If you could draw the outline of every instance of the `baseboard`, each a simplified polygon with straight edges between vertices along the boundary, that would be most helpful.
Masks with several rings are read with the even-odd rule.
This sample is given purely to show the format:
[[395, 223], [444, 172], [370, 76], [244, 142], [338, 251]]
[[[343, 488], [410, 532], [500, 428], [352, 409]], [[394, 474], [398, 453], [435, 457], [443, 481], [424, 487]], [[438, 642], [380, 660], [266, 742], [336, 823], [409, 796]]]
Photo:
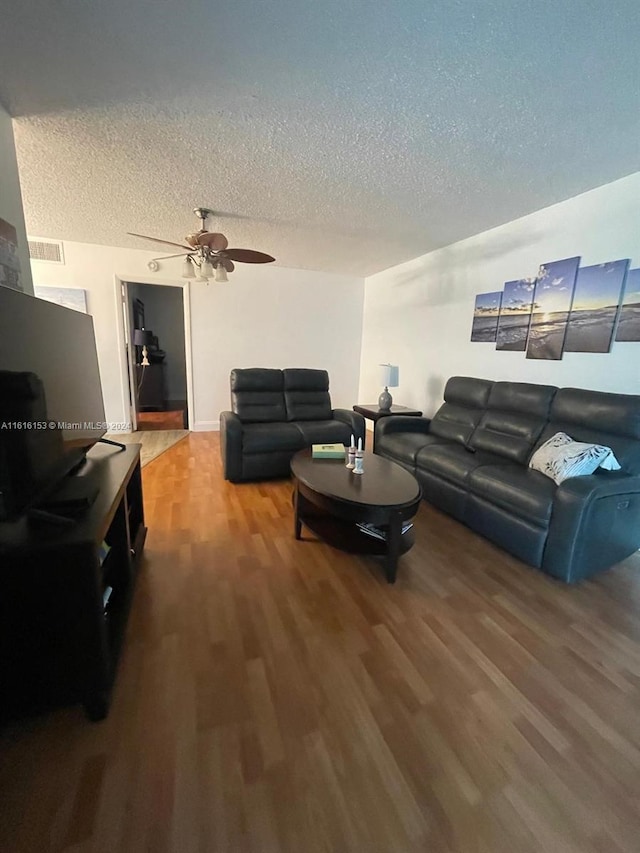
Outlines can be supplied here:
[[193, 425], [192, 430], [197, 432], [202, 431], [219, 431], [220, 427], [220, 420], [216, 421], [196, 421]]

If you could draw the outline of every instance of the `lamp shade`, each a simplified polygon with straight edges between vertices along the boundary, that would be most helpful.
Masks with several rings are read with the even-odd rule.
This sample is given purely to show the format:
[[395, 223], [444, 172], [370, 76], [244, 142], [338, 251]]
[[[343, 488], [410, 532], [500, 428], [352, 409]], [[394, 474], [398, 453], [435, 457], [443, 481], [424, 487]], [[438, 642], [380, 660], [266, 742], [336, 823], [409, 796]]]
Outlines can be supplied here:
[[387, 387], [399, 387], [399, 367], [391, 364], [380, 364], [380, 385]]
[[227, 269], [221, 264], [217, 264], [215, 271], [215, 282], [228, 282]]
[[188, 256], [183, 263], [182, 273], [182, 277], [187, 278], [195, 278], [195, 272], [193, 263]]
[[138, 329], [134, 329], [133, 334], [133, 342], [135, 346], [148, 346], [152, 344], [153, 340], [153, 334], [151, 330]]

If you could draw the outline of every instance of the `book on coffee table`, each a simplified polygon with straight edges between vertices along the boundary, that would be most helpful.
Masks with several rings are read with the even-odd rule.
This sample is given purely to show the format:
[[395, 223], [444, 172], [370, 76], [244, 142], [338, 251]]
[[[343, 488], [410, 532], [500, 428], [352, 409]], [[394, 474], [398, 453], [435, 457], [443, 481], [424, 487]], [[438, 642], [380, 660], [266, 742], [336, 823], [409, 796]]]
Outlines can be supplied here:
[[332, 444], [312, 444], [312, 458], [317, 459], [344, 459], [345, 455], [345, 446], [340, 443], [336, 443]]

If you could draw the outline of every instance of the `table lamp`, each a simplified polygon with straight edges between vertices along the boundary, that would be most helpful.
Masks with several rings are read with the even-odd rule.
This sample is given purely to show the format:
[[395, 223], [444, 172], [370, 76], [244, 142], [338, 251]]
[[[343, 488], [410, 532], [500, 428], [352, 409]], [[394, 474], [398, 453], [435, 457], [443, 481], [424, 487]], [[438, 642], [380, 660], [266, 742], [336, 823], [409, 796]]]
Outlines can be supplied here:
[[398, 387], [399, 383], [399, 367], [391, 364], [381, 364], [380, 383], [384, 386], [384, 390], [380, 395], [378, 401], [380, 411], [389, 411], [393, 402], [392, 395], [388, 392], [389, 387]]
[[134, 329], [133, 336], [133, 342], [135, 346], [142, 346], [142, 359], [141, 366], [149, 366], [147, 345], [151, 345], [153, 342], [153, 335], [152, 331], [143, 329]]

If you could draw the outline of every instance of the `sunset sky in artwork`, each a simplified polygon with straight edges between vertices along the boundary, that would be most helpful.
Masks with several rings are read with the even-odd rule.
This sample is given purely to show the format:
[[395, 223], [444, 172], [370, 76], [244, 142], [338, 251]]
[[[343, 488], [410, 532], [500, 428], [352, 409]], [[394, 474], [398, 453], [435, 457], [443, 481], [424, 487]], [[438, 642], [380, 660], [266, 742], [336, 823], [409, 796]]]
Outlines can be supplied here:
[[629, 261], [625, 260], [618, 260], [597, 265], [579, 268], [577, 277], [572, 311], [589, 310], [595, 310], [610, 307], [617, 307], [620, 300], [620, 295]]
[[571, 307], [575, 279], [580, 259], [578, 256], [542, 265], [537, 279], [534, 300], [536, 305], [533, 311], [537, 314], [549, 314], [557, 312], [568, 312]]

